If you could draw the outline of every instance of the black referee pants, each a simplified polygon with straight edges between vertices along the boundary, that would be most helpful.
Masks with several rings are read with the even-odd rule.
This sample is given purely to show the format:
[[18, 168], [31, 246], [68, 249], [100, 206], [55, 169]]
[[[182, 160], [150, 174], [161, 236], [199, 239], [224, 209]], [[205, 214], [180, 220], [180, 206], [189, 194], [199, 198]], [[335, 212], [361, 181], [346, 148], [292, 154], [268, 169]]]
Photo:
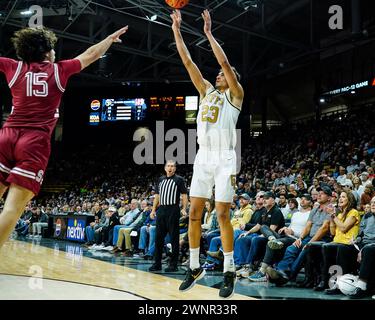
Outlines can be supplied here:
[[178, 205], [173, 205], [169, 206], [160, 206], [157, 213], [156, 226], [155, 249], [155, 265], [161, 266], [163, 248], [164, 246], [164, 240], [168, 232], [171, 239], [172, 253], [170, 263], [171, 266], [177, 266], [179, 254], [179, 229], [180, 209]]

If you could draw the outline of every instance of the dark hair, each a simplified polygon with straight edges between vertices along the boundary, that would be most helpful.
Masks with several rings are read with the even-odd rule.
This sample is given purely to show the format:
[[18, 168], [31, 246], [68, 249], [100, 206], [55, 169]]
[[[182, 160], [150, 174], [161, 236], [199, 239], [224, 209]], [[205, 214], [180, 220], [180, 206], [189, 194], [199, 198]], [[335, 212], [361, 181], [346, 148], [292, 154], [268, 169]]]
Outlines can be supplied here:
[[236, 76], [238, 81], [242, 80], [241, 79], [241, 76], [239, 72], [237, 71], [235, 67], [232, 66], [232, 69]]
[[[231, 68], [235, 74], [235, 75], [237, 79], [237, 81], [240, 81], [241, 80], [241, 76], [238, 71], [237, 71], [235, 67], [231, 66]], [[219, 70], [222, 71], [222, 69]]]
[[290, 198], [288, 201], [288, 203], [291, 202], [295, 205], [296, 208], [298, 208], [298, 201], [294, 198]]
[[215, 208], [215, 202], [214, 198], [210, 198], [212, 199], [207, 199], [206, 202], [209, 202], [211, 210], [211, 213]]
[[35, 28], [25, 28], [20, 30], [16, 32], [11, 40], [15, 48], [17, 55], [19, 59], [28, 63], [35, 62], [40, 62], [44, 60], [47, 53], [53, 49], [57, 41], [56, 35], [51, 31], [45, 28], [41, 27]]
[[349, 191], [350, 192], [342, 191], [343, 194], [344, 192], [347, 196], [348, 200], [348, 204], [346, 208], [342, 213], [345, 221], [347, 215], [352, 209], [356, 209], [357, 203], [357, 202], [353, 193]]

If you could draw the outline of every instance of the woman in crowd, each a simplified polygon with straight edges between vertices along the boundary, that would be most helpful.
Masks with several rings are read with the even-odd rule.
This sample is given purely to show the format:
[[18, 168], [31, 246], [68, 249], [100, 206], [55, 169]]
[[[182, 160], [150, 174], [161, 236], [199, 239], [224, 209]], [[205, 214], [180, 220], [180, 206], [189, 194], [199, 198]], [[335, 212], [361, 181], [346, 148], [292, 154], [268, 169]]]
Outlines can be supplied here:
[[[341, 192], [338, 203], [339, 211], [337, 215], [334, 207], [328, 207], [327, 212], [331, 214], [330, 221], [330, 234], [335, 237], [332, 242], [323, 244], [317, 243], [312, 243], [308, 253], [307, 264], [311, 264], [316, 265], [321, 253], [323, 256], [323, 266], [321, 272], [321, 280], [314, 290], [319, 291], [325, 290], [325, 294], [333, 294], [340, 293], [335, 283], [333, 284], [329, 282], [329, 278], [331, 266], [338, 266], [342, 269], [337, 271], [342, 274], [350, 273], [355, 270], [356, 265], [353, 263], [353, 259], [347, 259], [346, 256], [356, 256], [356, 250], [352, 242], [357, 236], [359, 232], [360, 221], [360, 217], [359, 213], [356, 209], [356, 201], [354, 195], [350, 192]], [[332, 269], [332, 273], [336, 271]]]

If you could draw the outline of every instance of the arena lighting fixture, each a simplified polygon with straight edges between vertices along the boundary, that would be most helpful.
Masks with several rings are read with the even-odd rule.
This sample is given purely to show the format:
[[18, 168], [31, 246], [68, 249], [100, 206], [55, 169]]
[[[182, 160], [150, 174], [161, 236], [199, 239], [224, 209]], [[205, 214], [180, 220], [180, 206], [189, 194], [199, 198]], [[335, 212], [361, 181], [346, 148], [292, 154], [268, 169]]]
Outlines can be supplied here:
[[237, 0], [237, 5], [241, 7], [246, 11], [250, 8], [250, 9], [253, 8], [255, 9], [259, 7], [261, 1], [259, 0]]
[[146, 18], [151, 21], [156, 21], [158, 17], [157, 15], [153, 15], [150, 17], [146, 15]]
[[325, 103], [326, 102], [325, 98], [320, 98], [319, 102], [321, 103]]
[[29, 10], [24, 10], [26, 11], [21, 11], [20, 14], [23, 15], [31, 15], [33, 12]]
[[351, 94], [355, 94], [356, 92], [357, 91], [353, 90], [352, 89]]

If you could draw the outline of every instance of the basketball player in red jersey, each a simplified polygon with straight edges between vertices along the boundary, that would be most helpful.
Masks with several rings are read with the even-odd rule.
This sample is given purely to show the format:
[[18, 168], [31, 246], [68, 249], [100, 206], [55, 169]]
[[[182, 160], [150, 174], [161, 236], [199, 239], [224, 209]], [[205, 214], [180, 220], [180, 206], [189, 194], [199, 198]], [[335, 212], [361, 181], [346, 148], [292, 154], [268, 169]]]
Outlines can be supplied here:
[[97, 44], [92, 46], [76, 58], [55, 63], [55, 55], [54, 46], [57, 40], [54, 33], [44, 28], [26, 28], [16, 32], [12, 41], [20, 61], [0, 57], [0, 72], [4, 73], [13, 97], [13, 104], [12, 111], [0, 132], [0, 198], [4, 195], [5, 191], [9, 188], [2, 213], [0, 215], [0, 249], [8, 238], [24, 210], [27, 203], [39, 192], [50, 153], [50, 138], [59, 116], [59, 105], [69, 77], [85, 68], [100, 58], [114, 42], [121, 42], [120, 36], [126, 32], [129, 27], [125, 26]]

